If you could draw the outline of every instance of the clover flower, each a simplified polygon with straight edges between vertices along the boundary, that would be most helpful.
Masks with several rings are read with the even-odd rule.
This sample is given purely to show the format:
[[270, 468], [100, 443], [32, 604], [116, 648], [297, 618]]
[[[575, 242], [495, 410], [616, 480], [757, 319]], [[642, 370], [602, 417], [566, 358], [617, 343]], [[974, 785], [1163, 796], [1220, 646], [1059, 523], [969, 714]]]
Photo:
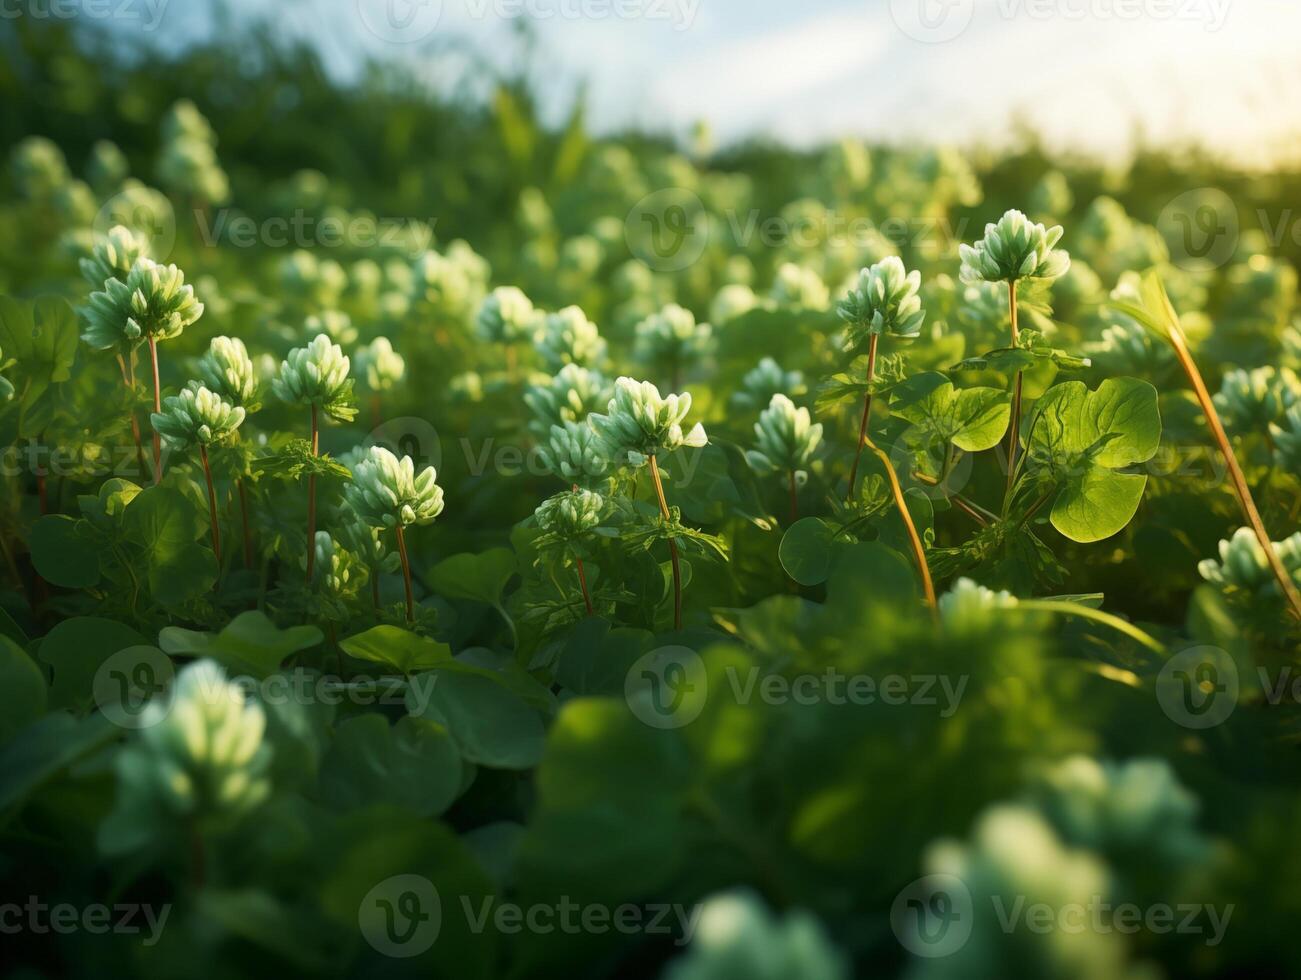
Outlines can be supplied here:
[[950, 627], [965, 628], [986, 623], [992, 611], [1014, 607], [1017, 603], [1016, 597], [1007, 591], [996, 592], [981, 585], [966, 577], [957, 580], [946, 593], [939, 598], [938, 606], [942, 621]]
[[129, 174], [129, 164], [125, 155], [117, 144], [111, 141], [102, 139], [95, 142], [86, 166], [87, 178], [96, 189], [103, 193], [109, 193], [120, 187]]
[[288, 404], [315, 405], [337, 420], [346, 421], [355, 416], [356, 410], [352, 403], [353, 383], [349, 376], [350, 362], [337, 344], [333, 344], [326, 335], [318, 335], [306, 346], [292, 350], [282, 363], [278, 374], [272, 382], [273, 392]]
[[1105, 763], [1079, 754], [1059, 762], [1043, 774], [1033, 792], [1035, 803], [1067, 844], [1118, 857], [1141, 855], [1145, 864], [1154, 860], [1174, 870], [1203, 861], [1212, 846], [1196, 827], [1199, 806], [1197, 798], [1185, 788], [1167, 762], [1161, 759], [1136, 759], [1123, 764]]
[[751, 311], [760, 305], [760, 300], [748, 285], [733, 283], [722, 287], [716, 295], [710, 306], [710, 318], [712, 322], [721, 326]]
[[670, 304], [643, 320], [635, 327], [634, 356], [645, 363], [679, 365], [688, 364], [712, 350], [712, 327], [707, 323], [697, 323], [694, 314], [677, 304]]
[[756, 449], [746, 452], [746, 458], [757, 472], [764, 474], [792, 472], [798, 474], [806, 469], [822, 438], [823, 425], [812, 424], [808, 408], [797, 408], [787, 396], [779, 393], [772, 396], [769, 406], [761, 414], [754, 428], [757, 438]]
[[688, 952], [669, 963], [662, 980], [715, 980], [744, 977], [750, 980], [785, 980], [790, 977], [805, 980], [848, 980], [851, 972], [847, 957], [837, 949], [818, 920], [808, 912], [797, 910], [778, 916], [769, 911], [760, 900], [746, 890], [714, 895], [701, 906], [698, 925]]
[[139, 737], [120, 752], [115, 763], [118, 785], [117, 806], [101, 829], [101, 843], [109, 853], [122, 853], [147, 844], [163, 825], [185, 817], [214, 825], [243, 816], [261, 804], [270, 794], [271, 747], [265, 740], [265, 717], [261, 705], [246, 702], [242, 686], [228, 681], [222, 668], [209, 658], [185, 666], [177, 676], [169, 696], [150, 701], [141, 712]]
[[763, 357], [755, 368], [751, 369], [742, 379], [740, 391], [733, 395], [733, 400], [739, 408], [751, 410], [767, 406], [775, 395], [786, 392], [795, 395], [803, 394], [806, 390], [802, 373], [798, 371], [785, 372], [772, 357]]
[[860, 271], [857, 286], [849, 291], [837, 308], [840, 318], [847, 323], [851, 346], [857, 346], [871, 336], [889, 335], [906, 338], [918, 336], [925, 317], [919, 294], [921, 279], [919, 271], [907, 272], [901, 258], [888, 256], [873, 265]]
[[[346, 503], [339, 511], [336, 537], [346, 550], [355, 555], [372, 570], [396, 573], [400, 564], [399, 555], [388, 548], [380, 528], [367, 523], [354, 512]], [[349, 469], [355, 469], [358, 461], [351, 462]], [[340, 458], [341, 462], [347, 459], [346, 455]]]
[[378, 337], [370, 344], [358, 350], [354, 358], [357, 372], [368, 390], [376, 393], [391, 390], [402, 380], [405, 372], [405, 360], [393, 350], [391, 343], [386, 337]]
[[535, 327], [535, 309], [532, 302], [523, 291], [513, 286], [496, 287], [483, 301], [476, 320], [476, 326], [480, 337], [489, 342], [507, 344], [518, 342], [530, 336]]
[[211, 340], [208, 351], [198, 361], [198, 372], [206, 388], [219, 395], [227, 401], [248, 411], [256, 411], [258, 404], [259, 376], [242, 340], [226, 336], [218, 336]]
[[140, 233], [122, 225], [115, 225], [106, 234], [95, 241], [91, 256], [80, 260], [79, 265], [84, 279], [94, 288], [103, 289], [107, 280], [114, 279], [125, 281], [139, 259], [148, 257], [148, 240]]
[[543, 501], [535, 511], [535, 518], [540, 529], [562, 541], [574, 541], [599, 525], [605, 509], [605, 500], [598, 492], [580, 489], [576, 491], [565, 491]]
[[1281, 470], [1294, 473], [1301, 473], [1301, 399], [1289, 409], [1286, 417], [1287, 429], [1271, 424], [1270, 431], [1275, 443], [1275, 459]]
[[830, 292], [820, 276], [816, 271], [792, 262], [786, 262], [779, 267], [770, 293], [773, 300], [781, 306], [817, 310], [826, 309], [830, 302]]
[[[1276, 597], [1280, 591], [1278, 580], [1274, 576], [1267, 557], [1252, 529], [1243, 527], [1236, 530], [1231, 539], [1219, 542], [1219, 560], [1205, 559], [1199, 563], [1198, 570], [1204, 579], [1224, 591]], [[1301, 531], [1281, 542], [1272, 542], [1273, 548], [1294, 581], [1301, 587]]]
[[150, 414], [151, 424], [171, 450], [182, 451], [194, 445], [205, 447], [229, 442], [245, 418], [245, 409], [231, 404], [216, 393], [196, 382], [192, 383], [177, 395], [164, 399], [164, 412]]
[[81, 338], [92, 348], [102, 350], [117, 347], [133, 347], [145, 339], [161, 341], [176, 337], [202, 316], [205, 307], [195, 297], [193, 287], [186, 284], [181, 270], [174, 265], [162, 265], [147, 258], [139, 258], [125, 280], [109, 279], [104, 282], [102, 291], [92, 293], [86, 306], [81, 310], [86, 326]]
[[583, 486], [590, 486], [606, 478], [611, 470], [610, 449], [601, 435], [592, 425], [585, 422], [566, 421], [550, 428], [548, 440], [537, 448], [539, 461], [546, 470], [567, 484]]
[[229, 195], [229, 181], [217, 158], [216, 151], [217, 136], [208, 121], [190, 99], [183, 99], [173, 104], [162, 123], [162, 147], [156, 169], [160, 180], [173, 190], [213, 204], [223, 203]]
[[607, 405], [613, 392], [610, 383], [599, 373], [575, 364], [564, 365], [548, 383], [530, 385], [523, 394], [524, 402], [535, 416], [529, 427], [544, 436], [553, 425], [583, 421], [591, 414]]
[[359, 332], [348, 314], [339, 310], [329, 309], [307, 317], [304, 324], [305, 333], [309, 336], [324, 334], [341, 346], [350, 346], [358, 340]]
[[450, 244], [444, 255], [429, 248], [416, 257], [411, 267], [411, 294], [413, 301], [424, 304], [448, 315], [468, 317], [479, 305], [485, 292], [490, 272], [486, 262], [464, 242], [458, 240]]
[[1282, 419], [1293, 405], [1301, 401], [1301, 383], [1293, 372], [1286, 368], [1280, 370], [1270, 366], [1248, 370], [1238, 369], [1226, 372], [1220, 390], [1214, 397], [1214, 403], [1229, 429], [1241, 433], [1265, 431], [1269, 425]]
[[429, 524], [442, 512], [444, 505], [443, 489], [436, 484], [437, 473], [431, 465], [416, 475], [412, 458], [406, 455], [400, 459], [382, 446], [371, 446], [365, 458], [353, 469], [352, 480], [344, 489], [344, 500], [360, 519], [373, 527], [390, 528]]
[[596, 325], [590, 321], [578, 306], [569, 306], [557, 312], [547, 314], [541, 318], [537, 339], [537, 347], [544, 364], [549, 370], [556, 371], [569, 363], [593, 369], [605, 361], [607, 346]]
[[315, 537], [314, 576], [316, 585], [332, 596], [339, 597], [354, 593], [360, 583], [357, 566], [357, 557], [344, 547], [340, 547], [327, 531], [317, 531]]
[[331, 259], [319, 260], [313, 252], [298, 248], [282, 260], [279, 266], [279, 277], [283, 289], [302, 303], [315, 308], [328, 308], [336, 306], [347, 284], [347, 276], [341, 265]]
[[962, 263], [960, 276], [963, 282], [1014, 282], [1024, 279], [1056, 279], [1066, 273], [1070, 264], [1068, 253], [1054, 248], [1064, 234], [1060, 225], [1049, 228], [1031, 221], [1020, 211], [1010, 210], [996, 223], [986, 224], [984, 238], [973, 246], [960, 245]]
[[11, 163], [15, 184], [25, 198], [36, 200], [46, 200], [71, 179], [64, 154], [56, 144], [45, 137], [31, 136], [18, 143], [12, 154]]
[[701, 448], [709, 442], [704, 429], [699, 422], [685, 435], [681, 426], [690, 411], [692, 401], [690, 393], [662, 395], [651, 382], [640, 382], [628, 377], [620, 377], [616, 382], [614, 397], [609, 403], [606, 413], [592, 415], [590, 422], [608, 446], [611, 456], [624, 459], [632, 466], [643, 466], [650, 456], [674, 451], [683, 447]]

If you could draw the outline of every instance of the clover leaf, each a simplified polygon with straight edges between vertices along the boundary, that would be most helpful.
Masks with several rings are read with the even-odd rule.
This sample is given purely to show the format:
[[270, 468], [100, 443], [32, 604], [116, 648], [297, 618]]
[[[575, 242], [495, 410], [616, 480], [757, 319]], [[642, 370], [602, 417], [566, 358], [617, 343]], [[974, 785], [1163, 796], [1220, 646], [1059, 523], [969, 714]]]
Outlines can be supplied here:
[[998, 389], [981, 387], [957, 389], [948, 378], [937, 372], [927, 372], [913, 377], [894, 388], [890, 407], [893, 414], [922, 428], [940, 442], [950, 442], [964, 451], [977, 452], [989, 449], [998, 444], [1007, 430], [1011, 411], [1009, 393]]
[[1054, 527], [1068, 538], [1083, 543], [1099, 541], [1116, 534], [1128, 524], [1136, 512], [1147, 483], [1147, 476], [1116, 471], [1152, 459], [1159, 446], [1162, 428], [1156, 389], [1145, 381], [1129, 378], [1107, 379], [1093, 392], [1082, 382], [1070, 382], [1053, 387], [1039, 400], [1023, 441], [1036, 467], [1059, 488], [1049, 517]]

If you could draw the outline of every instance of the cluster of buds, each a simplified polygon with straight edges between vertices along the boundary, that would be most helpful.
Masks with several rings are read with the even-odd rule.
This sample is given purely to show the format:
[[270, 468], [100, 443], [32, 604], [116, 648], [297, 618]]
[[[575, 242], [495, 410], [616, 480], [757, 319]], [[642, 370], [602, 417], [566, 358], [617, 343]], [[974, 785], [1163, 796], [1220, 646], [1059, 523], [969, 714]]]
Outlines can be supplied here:
[[165, 398], [162, 412], [151, 414], [152, 426], [171, 450], [182, 451], [196, 445], [204, 447], [227, 444], [234, 439], [236, 432], [245, 419], [246, 410], [229, 402], [220, 395], [196, 382], [192, 382], [177, 395]]
[[689, 393], [661, 395], [653, 384], [621, 376], [616, 382], [614, 398], [610, 401], [606, 413], [593, 415], [590, 422], [604, 441], [612, 458], [625, 460], [630, 465], [636, 467], [644, 465], [649, 457], [686, 447], [699, 448], [707, 445], [708, 438], [700, 422], [684, 433], [682, 425], [691, 409], [692, 399]]
[[334, 418], [343, 421], [349, 420], [357, 414], [352, 399], [353, 383], [349, 376], [350, 362], [338, 345], [322, 334], [317, 336], [307, 346], [291, 350], [272, 383], [274, 393], [286, 403], [318, 407]]
[[374, 527], [389, 528], [429, 524], [442, 512], [444, 504], [443, 489], [436, 484], [437, 473], [431, 465], [416, 475], [413, 460], [408, 456], [400, 458], [381, 446], [372, 446], [354, 469], [351, 482], [344, 489], [345, 502], [362, 521]]
[[763, 411], [754, 427], [757, 439], [756, 448], [747, 452], [746, 456], [752, 467], [761, 474], [792, 473], [798, 477], [806, 471], [822, 438], [823, 426], [819, 423], [813, 425], [808, 408], [797, 408], [787, 396], [779, 393], [772, 396], [769, 406]]
[[918, 335], [925, 317], [920, 298], [920, 272], [907, 272], [901, 260], [894, 256], [889, 256], [869, 267], [861, 270], [856, 287], [850, 290], [838, 306], [839, 317], [847, 324], [849, 349], [856, 349], [870, 338], [885, 335], [903, 338], [912, 338]]
[[1017, 210], [1010, 210], [996, 223], [987, 224], [983, 239], [971, 246], [964, 244], [960, 246], [962, 281], [969, 283], [982, 282], [1014, 282], [1025, 279], [1056, 280], [1068, 271], [1071, 259], [1065, 251], [1054, 249], [1064, 233], [1062, 226], [1047, 227], [1031, 221], [1025, 214]]
[[227, 401], [248, 411], [256, 411], [258, 406], [259, 382], [255, 367], [243, 342], [237, 338], [219, 336], [212, 339], [208, 350], [198, 362], [198, 372], [205, 387]]
[[147, 258], [138, 258], [125, 280], [113, 278], [104, 281], [102, 290], [92, 293], [83, 312], [85, 327], [81, 338], [93, 349], [130, 348], [147, 339], [162, 341], [177, 337], [203, 314], [204, 307], [195, 297], [193, 287], [185, 283], [184, 275], [176, 265], [162, 265]]

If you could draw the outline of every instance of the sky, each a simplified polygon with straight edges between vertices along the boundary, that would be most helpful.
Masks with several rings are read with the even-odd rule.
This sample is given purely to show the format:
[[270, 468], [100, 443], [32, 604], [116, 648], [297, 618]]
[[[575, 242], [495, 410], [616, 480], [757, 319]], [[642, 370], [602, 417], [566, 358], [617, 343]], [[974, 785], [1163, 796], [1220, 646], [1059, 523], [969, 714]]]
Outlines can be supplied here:
[[[227, 0], [238, 15], [263, 17], [287, 35], [306, 37], [319, 47], [332, 70], [346, 77], [368, 56], [410, 60], [434, 78], [465, 62], [431, 55], [461, 40], [490, 62], [507, 67], [518, 50], [512, 39], [512, 20], [527, 17], [538, 35], [543, 103], [559, 119], [581, 82], [587, 82], [591, 122], [599, 131], [636, 124], [685, 134], [696, 121], [707, 120], [720, 143], [762, 134], [802, 145], [850, 134], [873, 139], [998, 144], [1010, 138], [1013, 120], [1025, 120], [1054, 147], [1107, 155], [1124, 154], [1140, 127], [1149, 141], [1193, 141], [1245, 162], [1301, 153], [1301, 57], [1301, 2], [1293, 0], [481, 0]], [[201, 36], [214, 29], [215, 0], [130, 0], [143, 11], [157, 4], [168, 38]]]

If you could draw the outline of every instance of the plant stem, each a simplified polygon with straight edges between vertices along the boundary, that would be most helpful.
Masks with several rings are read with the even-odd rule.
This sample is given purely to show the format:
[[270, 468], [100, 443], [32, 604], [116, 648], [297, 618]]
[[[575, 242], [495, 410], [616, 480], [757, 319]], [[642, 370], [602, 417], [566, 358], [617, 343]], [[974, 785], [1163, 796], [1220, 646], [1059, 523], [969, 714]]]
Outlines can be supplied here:
[[1254, 532], [1294, 617], [1301, 621], [1301, 594], [1274, 548], [1271, 540], [1204, 381], [1188, 348], [1179, 323], [1175, 318], [1169, 331], [1170, 342], [1189, 380], [1224, 459], [1242, 510]]
[[582, 592], [586, 611], [586, 615], [590, 617], [594, 615], [594, 608], [588, 588], [583, 561], [580, 557], [575, 556], [577, 574]]
[[868, 428], [873, 397], [871, 388], [874, 378], [878, 347], [879, 335], [873, 334], [869, 340], [868, 363], [866, 377], [868, 389], [865, 393], [863, 411], [860, 424], [858, 446], [849, 477], [849, 485], [846, 500], [852, 500], [862, 453], [867, 442]]
[[122, 375], [124, 384], [132, 396], [132, 403], [129, 409], [129, 418], [136, 452], [137, 466], [142, 474], [145, 469], [140, 425], [135, 409], [135, 402], [134, 351], [129, 356], [129, 360], [120, 353], [116, 356]]
[[[153, 384], [153, 404], [155, 413], [161, 413], [161, 392], [156, 338], [151, 335], [148, 342], [151, 357]], [[154, 461], [154, 485], [160, 483], [162, 476], [161, 447], [161, 436], [155, 431], [152, 438]]]
[[[1014, 479], [1016, 455], [1018, 450], [1020, 422], [1023, 388], [1023, 372], [1017, 371], [1014, 377], [1007, 458], [1007, 493], [1009, 497]], [[1008, 285], [1012, 348], [1017, 348], [1019, 344], [1019, 335], [1016, 280], [1010, 280]]]
[[1118, 617], [1094, 608], [1066, 601], [1042, 600], [1020, 600], [1017, 604], [1017, 608], [1026, 609], [1079, 617], [1106, 625], [1119, 632], [1130, 637], [1149, 649], [1163, 656], [1167, 653], [1166, 647], [1150, 635], [1132, 624]]
[[240, 505], [243, 543], [243, 551], [246, 568], [252, 570], [254, 566], [252, 539], [249, 520], [249, 505], [246, 485], [243, 478], [239, 478], [236, 482]]
[[406, 546], [403, 526], [399, 523], [396, 527], [396, 536], [404, 579], [406, 610], [406, 616], [408, 624], [414, 622], [414, 606], [412, 584], [409, 560]]
[[[998, 516], [961, 494], [956, 492], [949, 495], [947, 498], [983, 526], [999, 521]], [[943, 482], [922, 472], [914, 472], [913, 478], [921, 482], [931, 486], [939, 487]]]
[[220, 536], [214, 485], [206, 446], [200, 444], [199, 448], [200, 456], [204, 472], [209, 502], [212, 544], [219, 570], [221, 565], [221, 551]]
[[[314, 571], [316, 520], [316, 476], [314, 472], [308, 476], [307, 548], [306, 582], [309, 589], [312, 585]], [[311, 452], [313, 456], [319, 455], [319, 438], [318, 409], [314, 401], [311, 407]]]
[[[670, 537], [669, 541], [674, 591], [674, 627], [677, 632], [682, 630], [682, 592], [680, 559], [676, 540]], [[657, 464], [656, 456], [653, 452], [649, 457], [650, 470], [662, 517], [666, 521], [671, 521], [671, 516], [666, 500]]]
[[908, 534], [922, 581], [926, 599], [934, 618], [938, 621], [938, 606], [932, 578], [926, 557], [925, 550], [908, 507], [894, 467], [887, 454], [868, 438], [865, 443], [882, 462], [891, 486], [894, 499]]
[[797, 484], [795, 471], [792, 469], [789, 473], [789, 483], [788, 481], [790, 522], [792, 524], [796, 523], [798, 519], [798, 505]]

